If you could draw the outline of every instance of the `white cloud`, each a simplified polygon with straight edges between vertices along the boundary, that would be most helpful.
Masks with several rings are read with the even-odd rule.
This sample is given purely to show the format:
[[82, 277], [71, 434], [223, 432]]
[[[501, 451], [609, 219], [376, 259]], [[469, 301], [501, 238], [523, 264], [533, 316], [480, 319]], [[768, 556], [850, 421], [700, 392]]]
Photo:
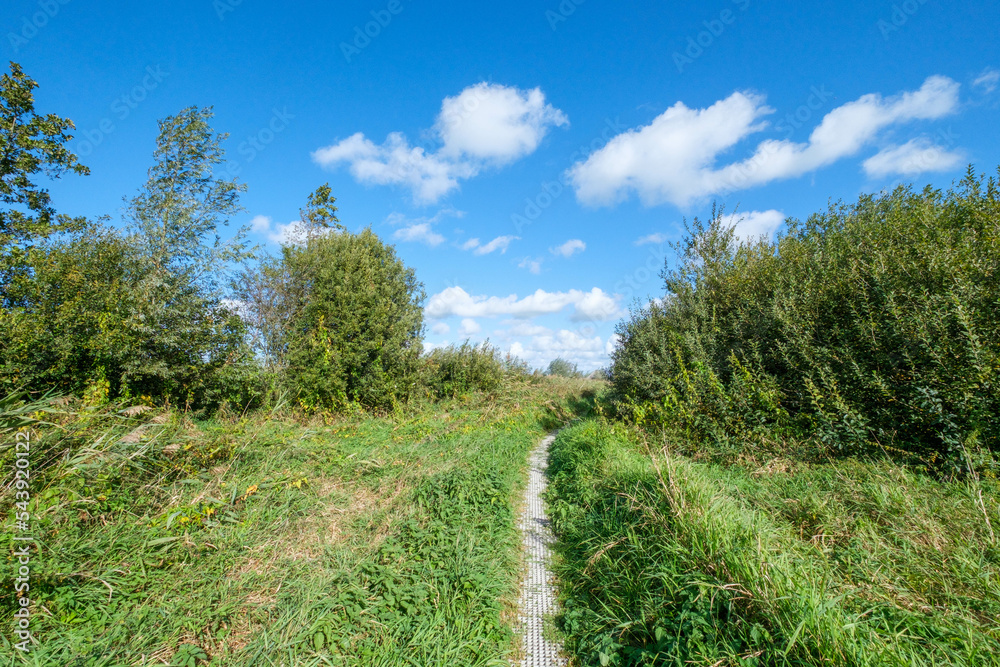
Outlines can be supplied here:
[[963, 161], [964, 157], [960, 152], [948, 150], [934, 144], [925, 137], [912, 140], [901, 146], [890, 146], [863, 162], [864, 171], [870, 176], [876, 178], [892, 175], [911, 176], [926, 172], [946, 171], [958, 167]]
[[[301, 243], [305, 239], [306, 233], [305, 227], [302, 222], [297, 220], [292, 222], [275, 224], [269, 216], [257, 215], [251, 221], [250, 226], [253, 233], [264, 235], [272, 242], [283, 245], [289, 245]], [[322, 233], [329, 233], [333, 230], [326, 230]]]
[[396, 230], [393, 234], [393, 238], [401, 241], [420, 242], [432, 247], [436, 247], [445, 241], [445, 237], [437, 233], [432, 230], [430, 223], [414, 223]]
[[461, 320], [461, 325], [458, 331], [459, 335], [467, 337], [478, 333], [481, 331], [481, 327], [476, 320], [469, 318], [465, 318]]
[[433, 334], [442, 336], [450, 333], [450, 329], [449, 325], [443, 322], [435, 323], [431, 328]]
[[519, 262], [518, 267], [521, 268], [526, 268], [531, 273], [537, 275], [541, 274], [542, 258], [533, 259], [529, 257], [525, 257]]
[[465, 242], [461, 247], [462, 250], [470, 250], [479, 246], [480, 244], [480, 238], [471, 238]]
[[992, 68], [986, 68], [973, 82], [974, 86], [982, 88], [985, 94], [992, 93], [1000, 82], [1000, 71]]
[[332, 167], [344, 162], [349, 163], [352, 176], [358, 181], [367, 185], [403, 185], [411, 189], [415, 200], [419, 203], [433, 203], [458, 187], [460, 178], [470, 178], [478, 173], [478, 168], [468, 163], [454, 163], [444, 159], [433, 153], [427, 153], [424, 148], [410, 146], [408, 140], [402, 133], [395, 132], [390, 134], [382, 145], [376, 145], [359, 132], [338, 143], [318, 150], [312, 153], [313, 160], [324, 167]]
[[584, 294], [580, 299], [575, 302], [575, 312], [571, 319], [575, 321], [606, 321], [617, 318], [620, 313], [616, 299], [596, 287]]
[[577, 365], [581, 371], [587, 372], [607, 364], [606, 344], [599, 336], [589, 337], [583, 336], [576, 332], [563, 329], [558, 331], [531, 336], [527, 341], [517, 341], [511, 344], [509, 352], [537, 368], [546, 368], [554, 358], [563, 358]]
[[[478, 256], [484, 255], [499, 250], [503, 255], [512, 241], [521, 239], [519, 236], [501, 236], [496, 238], [484, 245], [478, 245], [478, 239], [474, 239], [477, 243], [474, 247], [473, 253]], [[465, 245], [469, 245], [469, 241]]]
[[605, 353], [609, 355], [613, 352], [618, 345], [621, 337], [617, 334], [612, 334], [608, 339], [605, 345]]
[[572, 239], [559, 246], [550, 249], [551, 254], [560, 255], [565, 258], [569, 258], [574, 254], [578, 252], [582, 252], [586, 249], [586, 245], [582, 240], [576, 239]]
[[511, 325], [508, 330], [501, 330], [497, 332], [504, 337], [522, 337], [551, 334], [551, 329], [543, 326], [524, 321], [513, 321], [507, 323]]
[[445, 98], [435, 127], [444, 144], [439, 154], [455, 159], [466, 157], [502, 164], [506, 164], [535, 151], [551, 126], [568, 125], [568, 119], [563, 112], [546, 103], [544, 93], [538, 88], [526, 91], [511, 87], [483, 82], [465, 89], [458, 96]]
[[395, 212], [387, 216], [386, 221], [391, 225], [397, 227], [393, 234], [394, 240], [420, 242], [435, 248], [446, 240], [443, 236], [433, 230], [433, 225], [448, 217], [462, 218], [465, 212], [449, 208], [445, 208], [437, 212], [434, 216], [426, 217], [410, 218], [403, 214]]
[[411, 146], [406, 136], [399, 132], [390, 133], [380, 146], [359, 133], [311, 153], [313, 160], [322, 166], [331, 168], [346, 162], [354, 179], [362, 183], [372, 185], [400, 185], [410, 188], [417, 203], [433, 203], [459, 187], [459, 181], [475, 177], [484, 167], [504, 165], [535, 151], [550, 127], [568, 124], [565, 114], [545, 102], [544, 94], [537, 88], [528, 91], [495, 84], [480, 83], [465, 89], [458, 96], [445, 98], [434, 128], [441, 147], [433, 151], [417, 146]]
[[724, 216], [724, 223], [729, 227], [733, 227], [737, 238], [743, 241], [751, 241], [756, 240], [763, 236], [767, 240], [771, 240], [774, 234], [784, 222], [785, 216], [783, 212], [771, 209], [766, 211], [753, 211], [746, 213], [737, 213]]
[[558, 312], [571, 305], [575, 307], [573, 320], [597, 320], [604, 321], [614, 318], [618, 313], [616, 298], [608, 295], [595, 286], [589, 293], [574, 289], [567, 292], [547, 292], [540, 289], [530, 295], [519, 299], [515, 293], [506, 297], [470, 295], [458, 286], [448, 288], [430, 297], [424, 312], [429, 318], [438, 319], [453, 316], [470, 318], [507, 316], [526, 318]]
[[655, 233], [641, 237], [633, 243], [637, 246], [648, 244], [661, 244], [667, 241], [667, 235], [660, 233]]
[[265, 233], [269, 231], [272, 220], [270, 217], [262, 215], [256, 215], [251, 221], [250, 225], [252, 233]]
[[716, 168], [717, 158], [746, 138], [769, 126], [762, 118], [774, 112], [760, 95], [739, 91], [705, 109], [690, 109], [679, 101], [646, 126], [624, 132], [568, 171], [580, 202], [592, 205], [610, 205], [636, 193], [646, 206], [669, 202], [683, 207], [697, 199], [722, 192], [758, 186], [775, 180], [796, 177], [857, 153], [887, 127], [911, 120], [940, 118], [957, 110], [959, 83], [943, 76], [930, 76], [919, 89], [887, 99], [878, 94], [869, 94], [830, 111], [812, 132], [807, 143], [771, 139], [760, 143], [751, 157]]

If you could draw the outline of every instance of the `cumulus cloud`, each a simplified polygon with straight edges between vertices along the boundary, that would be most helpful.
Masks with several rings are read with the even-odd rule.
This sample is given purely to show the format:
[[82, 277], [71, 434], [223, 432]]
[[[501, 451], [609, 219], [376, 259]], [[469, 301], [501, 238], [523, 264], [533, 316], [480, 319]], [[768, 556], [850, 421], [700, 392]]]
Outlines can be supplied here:
[[434, 203], [458, 187], [460, 181], [474, 177], [484, 168], [502, 166], [534, 152], [551, 127], [566, 125], [568, 121], [564, 113], [547, 103], [541, 89], [526, 90], [494, 84], [480, 83], [465, 89], [458, 96], [445, 98], [433, 130], [441, 146], [435, 150], [411, 145], [403, 133], [391, 132], [382, 144], [376, 144], [360, 132], [329, 146], [312, 152], [313, 161], [329, 169], [346, 163], [356, 181], [370, 185], [399, 185], [409, 188], [418, 203]]
[[393, 239], [406, 242], [419, 242], [435, 248], [446, 240], [442, 235], [434, 231], [433, 225], [448, 217], [462, 218], [465, 212], [449, 208], [438, 211], [434, 216], [426, 217], [410, 218], [400, 213], [393, 213], [386, 217], [386, 222], [397, 228], [393, 234]]
[[998, 83], [1000, 83], [1000, 71], [992, 68], [987, 68], [973, 81], [973, 85], [982, 89], [984, 93], [988, 94], [996, 90]]
[[445, 98], [435, 128], [444, 143], [439, 154], [455, 159], [471, 158], [499, 164], [506, 164], [534, 152], [551, 126], [566, 126], [569, 120], [563, 112], [546, 103], [544, 93], [538, 88], [526, 91], [511, 87], [483, 82], [467, 88], [457, 96]]
[[435, 323], [431, 328], [433, 334], [442, 336], [450, 333], [450, 329], [449, 325], [443, 322]]
[[501, 254], [504, 254], [512, 241], [521, 239], [520, 237], [507, 235], [498, 237], [483, 245], [480, 242], [478, 238], [471, 239], [462, 245], [462, 250], [472, 250], [475, 255], [480, 256], [499, 250]]
[[884, 149], [864, 162], [863, 167], [868, 175], [876, 178], [892, 175], [914, 176], [921, 173], [947, 171], [960, 166], [964, 159], [963, 154], [957, 151], [950, 151], [937, 145], [924, 137], [912, 140], [901, 146], [892, 145]]
[[531, 273], [537, 275], [541, 274], [542, 259], [540, 258], [533, 259], [529, 257], [525, 257], [519, 262], [518, 267], [527, 269]]
[[555, 332], [548, 332], [531, 336], [527, 341], [517, 341], [511, 344], [510, 353], [529, 363], [532, 367], [545, 368], [554, 358], [562, 358], [576, 364], [584, 373], [607, 364], [606, 344], [600, 336], [588, 337], [573, 331], [563, 329]]
[[250, 225], [252, 233], [264, 233], [269, 232], [272, 220], [270, 217], [262, 215], [256, 215], [251, 221]]
[[773, 210], [763, 211], [753, 211], [745, 213], [737, 213], [724, 216], [724, 223], [728, 226], [734, 228], [735, 237], [743, 241], [752, 241], [763, 237], [767, 240], [771, 239], [780, 226], [784, 223], [785, 216], [781, 211]]
[[462, 336], [470, 336], [478, 333], [481, 331], [481, 327], [475, 319], [467, 318], [461, 319], [461, 324], [458, 333]]
[[647, 125], [624, 132], [568, 171], [579, 201], [591, 205], [611, 205], [635, 193], [646, 206], [669, 202], [683, 207], [698, 199], [727, 191], [743, 189], [802, 175], [855, 154], [890, 126], [917, 119], [937, 119], [957, 111], [959, 84], [944, 76], [930, 76], [919, 89], [888, 98], [873, 93], [829, 111], [805, 143], [771, 139], [759, 143], [751, 157], [722, 166], [716, 166], [720, 156], [751, 135], [768, 127], [764, 117], [774, 112], [757, 93], [737, 92], [705, 109], [691, 109], [679, 101]]
[[664, 234], [660, 233], [654, 233], [639, 238], [634, 243], [634, 245], [639, 246], [650, 244], [661, 244], [667, 241], [668, 237]]
[[513, 294], [506, 297], [469, 295], [462, 287], [448, 287], [429, 299], [424, 313], [433, 320], [453, 316], [467, 318], [509, 316], [522, 319], [559, 312], [570, 305], [574, 306], [573, 320], [593, 320], [604, 321], [612, 319], [618, 315], [617, 299], [595, 287], [590, 291], [570, 290], [566, 292], [547, 292], [540, 289], [530, 295], [520, 298]]
[[417, 242], [423, 243], [431, 247], [435, 247], [445, 241], [445, 237], [433, 231], [429, 223], [414, 223], [396, 230], [393, 234], [393, 239], [402, 241]]
[[586, 249], [586, 245], [581, 239], [572, 239], [567, 241], [563, 244], [550, 250], [551, 254], [559, 255], [565, 258], [569, 258], [576, 253], [582, 252]]

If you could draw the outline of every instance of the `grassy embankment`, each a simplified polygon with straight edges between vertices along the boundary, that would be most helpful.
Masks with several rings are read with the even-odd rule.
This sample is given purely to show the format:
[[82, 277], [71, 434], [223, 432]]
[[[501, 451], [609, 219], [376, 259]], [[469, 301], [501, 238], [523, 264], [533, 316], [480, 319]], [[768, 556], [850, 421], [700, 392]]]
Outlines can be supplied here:
[[[32, 453], [32, 532], [40, 544], [31, 561], [32, 630], [38, 641], [29, 657], [11, 648], [11, 631], [0, 634], [0, 664], [77, 665], [500, 665], [516, 648], [513, 626], [520, 561], [515, 512], [527, 454], [549, 428], [568, 416], [567, 406], [582, 385], [547, 381], [536, 387], [523, 384], [492, 397], [475, 396], [429, 405], [405, 416], [340, 418], [325, 424], [279, 413], [196, 422], [180, 414], [155, 410], [129, 417], [109, 408], [43, 416], [59, 425], [37, 428]], [[15, 602], [12, 578], [4, 576], [0, 624], [9, 629]], [[3, 515], [12, 522], [11, 475], [4, 474]], [[12, 471], [13, 451], [3, 450], [4, 471]], [[9, 554], [9, 531], [2, 546]]]
[[712, 460], [644, 432], [594, 418], [561, 432], [552, 449], [550, 497], [556, 530], [562, 541], [558, 569], [564, 586], [565, 610], [561, 625], [580, 665], [1000, 665], [1000, 543], [994, 533], [1000, 522], [996, 480], [939, 481], [886, 460], [832, 459], [749, 452], [728, 461]]

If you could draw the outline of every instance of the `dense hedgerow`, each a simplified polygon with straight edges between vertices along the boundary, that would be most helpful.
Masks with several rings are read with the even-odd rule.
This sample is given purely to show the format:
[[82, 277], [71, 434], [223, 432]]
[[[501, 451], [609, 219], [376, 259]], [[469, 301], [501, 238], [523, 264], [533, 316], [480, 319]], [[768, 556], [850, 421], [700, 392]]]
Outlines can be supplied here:
[[423, 383], [431, 394], [439, 398], [456, 396], [474, 391], [493, 392], [501, 388], [508, 372], [508, 365], [498, 349], [487, 342], [481, 345], [472, 345], [467, 341], [459, 346], [451, 345], [433, 350], [425, 359], [426, 364], [423, 376]]
[[706, 223], [695, 219], [679, 249], [678, 266], [663, 273], [667, 294], [663, 300], [638, 310], [617, 327], [622, 343], [613, 355], [612, 379], [620, 407], [634, 419], [677, 423], [693, 437], [719, 442], [754, 429], [819, 438], [825, 445], [848, 453], [876, 448], [905, 455], [953, 472], [983, 464], [983, 452], [1000, 452], [1000, 339], [995, 335], [1000, 325], [1000, 195], [996, 179], [977, 176], [971, 171], [953, 190], [897, 188], [894, 192], [862, 197], [853, 205], [836, 205], [804, 222], [788, 220], [788, 230], [774, 244], [765, 240], [739, 244], [719, 213]]

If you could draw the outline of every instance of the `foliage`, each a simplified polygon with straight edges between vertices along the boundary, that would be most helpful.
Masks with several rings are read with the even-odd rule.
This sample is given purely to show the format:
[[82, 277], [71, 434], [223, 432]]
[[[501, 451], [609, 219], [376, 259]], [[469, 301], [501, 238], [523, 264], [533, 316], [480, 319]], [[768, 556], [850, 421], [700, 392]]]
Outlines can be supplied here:
[[613, 354], [612, 377], [623, 413], [641, 419], [681, 425], [688, 434], [720, 442], [752, 428], [814, 437], [826, 448], [841, 452], [892, 451], [950, 474], [990, 463], [980, 452], [1000, 450], [1000, 340], [992, 333], [1000, 329], [1000, 292], [997, 288], [1000, 200], [996, 178], [985, 180], [970, 173], [956, 189], [944, 192], [928, 188], [918, 194], [905, 186], [890, 193], [862, 197], [853, 206], [837, 205], [802, 222], [790, 221], [788, 232], [776, 242], [737, 243], [719, 211], [707, 224], [695, 220], [679, 250], [678, 267], [665, 272], [666, 299], [637, 310], [617, 328], [621, 343]]
[[33, 91], [38, 84], [25, 74], [18, 63], [10, 62], [10, 73], [0, 77], [0, 307], [10, 306], [6, 287], [16, 276], [23, 273], [22, 256], [31, 245], [57, 231], [68, 230], [80, 225], [80, 221], [57, 215], [47, 190], [32, 181], [40, 173], [47, 178], [57, 178], [68, 171], [85, 176], [89, 172], [65, 146], [73, 137], [66, 132], [74, 128], [72, 121], [51, 114], [41, 115], [35, 113]]
[[790, 458], [756, 459], [749, 453], [730, 466], [698, 463], [649, 435], [592, 419], [561, 431], [550, 451], [550, 513], [559, 541], [556, 573], [560, 578], [564, 610], [558, 623], [579, 666], [697, 665], [948, 665], [977, 666], [1000, 665], [1000, 551], [993, 527], [1000, 523], [996, 480], [985, 481], [978, 488], [963, 481], [939, 481], [890, 463], [839, 459], [813, 464]]
[[287, 368], [288, 378], [302, 405], [312, 409], [341, 408], [352, 403], [374, 408], [388, 408], [409, 397], [415, 385], [421, 347], [423, 286], [396, 255], [394, 248], [382, 242], [369, 228], [357, 234], [342, 232], [312, 238], [303, 246], [285, 246], [282, 259], [290, 272], [292, 293], [297, 300], [288, 337]]
[[127, 216], [145, 253], [159, 274], [183, 278], [192, 283], [211, 282], [217, 272], [228, 263], [246, 257], [244, 231], [240, 229], [230, 241], [222, 241], [219, 227], [227, 225], [229, 217], [242, 210], [238, 199], [247, 186], [213, 177], [213, 168], [224, 162], [224, 151], [221, 144], [229, 136], [224, 133], [216, 134], [208, 123], [214, 114], [210, 108], [189, 107], [160, 121], [154, 162], [143, 190], [129, 201]]
[[551, 361], [546, 372], [548, 375], [564, 377], [576, 377], [580, 375], [576, 364], [562, 358], [557, 358]]
[[440, 398], [457, 396], [478, 390], [487, 393], [497, 391], [511, 374], [523, 374], [524, 369], [517, 365], [516, 360], [504, 357], [498, 349], [487, 341], [479, 345], [470, 345], [468, 340], [459, 346], [451, 345], [444, 348], [437, 348], [425, 357], [425, 364], [422, 381], [434, 396]]

